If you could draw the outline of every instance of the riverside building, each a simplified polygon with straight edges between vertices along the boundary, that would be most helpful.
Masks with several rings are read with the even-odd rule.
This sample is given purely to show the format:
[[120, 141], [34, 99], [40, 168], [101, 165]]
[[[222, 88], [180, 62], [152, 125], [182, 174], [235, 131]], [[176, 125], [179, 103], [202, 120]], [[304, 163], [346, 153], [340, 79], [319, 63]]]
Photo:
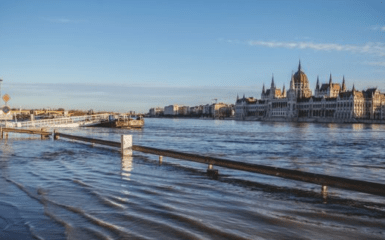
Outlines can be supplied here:
[[347, 90], [344, 76], [341, 84], [333, 82], [331, 73], [329, 78], [329, 82], [320, 85], [318, 76], [314, 94], [313, 96], [309, 85], [309, 81], [306, 75], [301, 68], [301, 63], [299, 63], [298, 70], [291, 77], [289, 90], [288, 88], [287, 92], [284, 85], [282, 89], [276, 87], [273, 76], [272, 79], [270, 89], [266, 89], [264, 84], [262, 90], [261, 99], [256, 99], [252, 97], [247, 97], [237, 98], [235, 105], [235, 118], [241, 120], [304, 121], [327, 122], [380, 122], [385, 121], [385, 95], [380, 92], [378, 88], [371, 88], [361, 91], [355, 90], [354, 84], [351, 90]]

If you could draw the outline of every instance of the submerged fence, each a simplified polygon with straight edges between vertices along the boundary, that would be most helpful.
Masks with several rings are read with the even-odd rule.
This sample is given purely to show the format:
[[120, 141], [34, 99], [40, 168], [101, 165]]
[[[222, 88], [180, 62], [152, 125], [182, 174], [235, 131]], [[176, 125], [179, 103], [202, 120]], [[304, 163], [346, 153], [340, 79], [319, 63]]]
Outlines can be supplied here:
[[[381, 196], [385, 196], [385, 184], [376, 183], [339, 177], [325, 175], [306, 172], [275, 167], [246, 163], [225, 159], [212, 157], [208, 157], [195, 154], [186, 153], [170, 150], [166, 150], [132, 144], [132, 135], [121, 135], [121, 142], [117, 142], [66, 134], [54, 131], [53, 135], [54, 139], [65, 138], [89, 143], [121, 148], [122, 154], [125, 155], [131, 155], [133, 150], [145, 153], [159, 155], [159, 161], [161, 162], [163, 156], [195, 162], [199, 163], [208, 164], [208, 171], [215, 174], [219, 173], [215, 170], [213, 170], [213, 166], [218, 166], [238, 170], [273, 176], [288, 179], [321, 185], [323, 194], [327, 192], [327, 186], [332, 187], [349, 190]], [[9, 130], [11, 129], [2, 129], [2, 131], [36, 134], [49, 135], [53, 133], [43, 132], [45, 131], [31, 131], [23, 130], [23, 132], [19, 129]]]
[[[47, 132], [45, 128], [37, 129], [20, 129], [8, 128], [4, 128], [0, 127], [0, 139], [7, 138], [8, 138], [8, 134], [9, 132], [20, 133], [32, 134], [41, 135], [42, 140], [43, 139], [53, 134], [51, 132]], [[5, 137], [4, 135], [5, 133]]]

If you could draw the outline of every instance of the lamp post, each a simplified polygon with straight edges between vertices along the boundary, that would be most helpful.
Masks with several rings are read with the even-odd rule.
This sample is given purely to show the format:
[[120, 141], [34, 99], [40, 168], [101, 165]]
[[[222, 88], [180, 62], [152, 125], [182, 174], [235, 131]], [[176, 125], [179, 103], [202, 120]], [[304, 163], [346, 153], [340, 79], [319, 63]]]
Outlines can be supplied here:
[[1, 94], [2, 96], [1, 91], [1, 86], [3, 81], [0, 77], [0, 100], [1, 98]]

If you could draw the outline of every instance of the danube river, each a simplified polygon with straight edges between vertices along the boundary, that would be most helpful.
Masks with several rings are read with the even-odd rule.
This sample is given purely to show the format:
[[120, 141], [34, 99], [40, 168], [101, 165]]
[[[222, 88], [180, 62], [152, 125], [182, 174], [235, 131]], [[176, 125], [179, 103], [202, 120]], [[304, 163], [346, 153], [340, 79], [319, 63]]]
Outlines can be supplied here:
[[[206, 176], [206, 165], [164, 157], [162, 166], [158, 162], [158, 156], [135, 152], [133, 156], [122, 159], [118, 150], [63, 140], [40, 140], [39, 137], [10, 133], [9, 139], [0, 140], [0, 239], [385, 239], [385, 198], [331, 188], [326, 199], [320, 194], [321, 186], [267, 176], [220, 168], [218, 180]], [[147, 119], [143, 130], [132, 130], [101, 128], [85, 128], [59, 129], [62, 132], [120, 142], [120, 134], [132, 134], [134, 144], [224, 158], [237, 161], [261, 164], [381, 183], [385, 182], [385, 125], [343, 124], [279, 123], [178, 119]]]

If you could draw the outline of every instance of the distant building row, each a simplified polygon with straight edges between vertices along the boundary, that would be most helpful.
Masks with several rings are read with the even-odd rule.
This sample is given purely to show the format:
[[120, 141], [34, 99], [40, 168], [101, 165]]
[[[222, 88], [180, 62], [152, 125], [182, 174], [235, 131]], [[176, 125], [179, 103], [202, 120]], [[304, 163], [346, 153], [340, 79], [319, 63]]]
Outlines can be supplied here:
[[343, 78], [341, 86], [339, 83], [334, 83], [330, 74], [329, 83], [325, 83], [320, 86], [319, 79], [317, 81], [314, 96], [310, 90], [308, 78], [303, 71], [299, 62], [298, 70], [291, 78], [289, 90], [286, 91], [284, 85], [282, 90], [276, 87], [274, 81], [272, 77], [271, 88], [266, 90], [264, 84], [262, 90], [261, 99], [257, 99], [250, 97], [237, 98], [235, 106], [236, 118], [242, 120], [247, 119], [264, 120], [273, 120], [279, 118], [291, 121], [300, 118], [306, 118], [310, 120], [331, 121], [355, 121], [360, 119], [375, 120], [385, 120], [385, 95], [380, 92], [376, 87], [361, 91], [356, 90], [353, 84], [351, 91], [346, 88], [345, 78]]
[[221, 118], [230, 117], [234, 116], [235, 111], [234, 109], [234, 105], [231, 105], [223, 103], [216, 103], [212, 104], [209, 104], [196, 106], [192, 107], [180, 105], [170, 105], [163, 108], [159, 107], [155, 108], [151, 108], [149, 111], [149, 116], [183, 116], [200, 117]]

